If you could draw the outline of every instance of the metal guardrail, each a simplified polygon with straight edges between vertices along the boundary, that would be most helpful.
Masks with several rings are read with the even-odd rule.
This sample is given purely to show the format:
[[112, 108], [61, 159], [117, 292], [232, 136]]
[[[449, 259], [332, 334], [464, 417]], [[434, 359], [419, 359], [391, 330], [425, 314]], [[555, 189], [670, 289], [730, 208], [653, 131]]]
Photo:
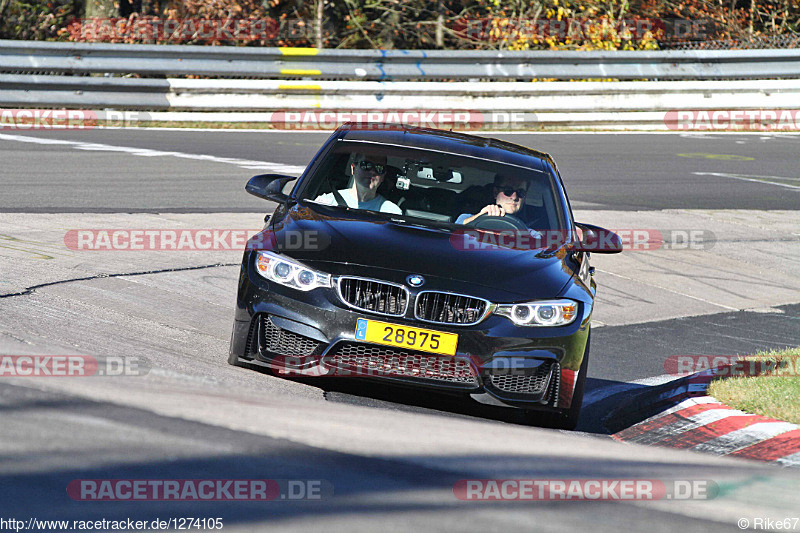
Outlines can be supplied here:
[[259, 112], [304, 109], [349, 110], [449, 110], [580, 113], [593, 112], [664, 112], [676, 109], [800, 109], [800, 80], [680, 81], [654, 82], [425, 82], [321, 81], [198, 79], [131, 79], [114, 77], [29, 75], [0, 74], [0, 107], [62, 107], [66, 108], [206, 112]]
[[283, 48], [75, 43], [0, 40], [0, 72], [87, 74], [91, 73], [136, 74], [151, 76], [177, 76], [194, 75], [224, 77], [297, 78], [424, 81], [440, 79], [459, 80], [479, 79], [502, 80], [615, 78], [621, 80], [640, 79], [676, 80], [699, 79], [747, 79], [800, 77], [800, 49], [719, 51], [600, 51], [580, 52], [558, 51], [508, 51], [340, 50], [297, 48]]
[[170, 103], [167, 96], [171, 89], [169, 81], [165, 79], [131, 79], [116, 77], [102, 77], [0, 74], [0, 106], [88, 109], [108, 108], [127, 109], [169, 109]]
[[[449, 116], [467, 116], [487, 129], [563, 127], [674, 129], [677, 110], [791, 110], [800, 111], [800, 50], [638, 52], [490, 52], [334, 50], [184, 46], [168, 46], [0, 41], [0, 107], [97, 110], [98, 119], [123, 123], [177, 121], [270, 123], [274, 127], [304, 127], [305, 120], [318, 121], [321, 130], [374, 111], [384, 119], [406, 110], [423, 116], [429, 110], [446, 122]], [[659, 81], [554, 81], [530, 83], [537, 78], [600, 79], [647, 79]], [[209, 79], [172, 77], [190, 74], [213, 77]], [[313, 116], [297, 118], [297, 110], [311, 111]]]

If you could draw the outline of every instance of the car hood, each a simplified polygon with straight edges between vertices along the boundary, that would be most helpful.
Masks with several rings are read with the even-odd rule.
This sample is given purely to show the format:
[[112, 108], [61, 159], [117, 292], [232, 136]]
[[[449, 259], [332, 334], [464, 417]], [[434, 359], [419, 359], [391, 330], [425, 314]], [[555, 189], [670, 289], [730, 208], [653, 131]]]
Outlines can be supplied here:
[[[507, 248], [496, 246], [472, 246], [464, 235], [445, 230], [389, 220], [380, 216], [357, 218], [330, 218], [306, 207], [295, 206], [285, 217], [271, 228], [274, 233], [272, 241], [282, 245], [278, 247], [283, 253], [306, 264], [335, 274], [348, 273], [369, 276], [369, 269], [393, 270], [402, 274], [402, 281], [408, 274], [418, 274], [491, 288], [531, 299], [557, 297], [574, 273], [565, 264], [566, 251], [544, 254], [541, 250]], [[365, 267], [343, 269], [341, 265]]]

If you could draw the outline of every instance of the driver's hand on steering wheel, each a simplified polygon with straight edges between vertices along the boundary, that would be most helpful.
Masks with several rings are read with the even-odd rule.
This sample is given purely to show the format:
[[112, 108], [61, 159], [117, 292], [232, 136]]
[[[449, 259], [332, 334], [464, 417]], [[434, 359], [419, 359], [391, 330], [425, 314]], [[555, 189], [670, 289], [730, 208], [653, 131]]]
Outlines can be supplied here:
[[503, 207], [495, 204], [485, 206], [480, 212], [464, 220], [463, 224], [468, 224], [480, 216], [485, 215], [492, 216], [496, 216], [500, 217], [505, 216], [506, 212]]

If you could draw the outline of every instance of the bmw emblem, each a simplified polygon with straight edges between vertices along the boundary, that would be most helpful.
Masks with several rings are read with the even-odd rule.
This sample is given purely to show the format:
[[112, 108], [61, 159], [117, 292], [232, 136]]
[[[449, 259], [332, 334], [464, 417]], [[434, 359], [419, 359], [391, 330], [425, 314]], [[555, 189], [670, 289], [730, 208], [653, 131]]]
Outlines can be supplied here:
[[422, 276], [418, 275], [411, 275], [406, 278], [407, 283], [413, 287], [418, 287], [422, 286], [425, 282], [425, 280]]

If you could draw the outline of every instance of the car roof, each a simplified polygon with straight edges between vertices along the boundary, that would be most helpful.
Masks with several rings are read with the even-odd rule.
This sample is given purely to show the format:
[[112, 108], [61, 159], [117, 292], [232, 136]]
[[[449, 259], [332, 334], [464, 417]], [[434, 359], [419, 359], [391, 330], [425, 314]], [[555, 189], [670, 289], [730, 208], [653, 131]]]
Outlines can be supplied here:
[[336, 132], [340, 140], [370, 142], [446, 152], [531, 168], [546, 173], [542, 160], [552, 160], [548, 154], [512, 143], [496, 139], [465, 134], [457, 132], [395, 124], [377, 124], [345, 123]]

